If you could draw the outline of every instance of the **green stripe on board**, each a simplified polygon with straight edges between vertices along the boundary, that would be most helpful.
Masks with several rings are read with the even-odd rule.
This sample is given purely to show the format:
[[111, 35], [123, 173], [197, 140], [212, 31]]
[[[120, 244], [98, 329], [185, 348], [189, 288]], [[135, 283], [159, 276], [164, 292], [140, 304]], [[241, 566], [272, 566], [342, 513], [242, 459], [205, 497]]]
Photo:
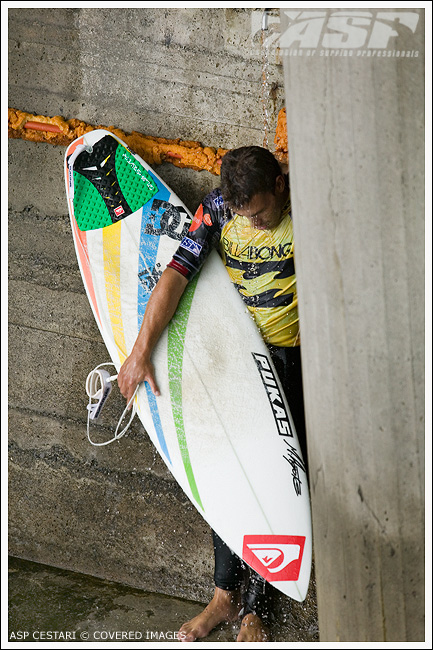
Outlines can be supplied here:
[[204, 511], [193, 472], [189, 455], [184, 427], [182, 397], [182, 376], [184, 347], [187, 324], [193, 298], [198, 278], [198, 274], [188, 285], [183, 295], [176, 312], [168, 327], [168, 363], [169, 385], [173, 415], [181, 456], [191, 491], [198, 505]]

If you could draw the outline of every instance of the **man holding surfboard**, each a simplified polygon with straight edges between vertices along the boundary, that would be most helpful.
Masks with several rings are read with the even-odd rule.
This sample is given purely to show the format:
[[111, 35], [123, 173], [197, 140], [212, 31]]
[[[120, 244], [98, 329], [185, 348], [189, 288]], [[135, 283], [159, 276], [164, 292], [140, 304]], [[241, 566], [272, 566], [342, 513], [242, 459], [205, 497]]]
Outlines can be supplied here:
[[[151, 356], [155, 345], [176, 311], [180, 299], [188, 283], [200, 269], [213, 246], [218, 247], [230, 277], [250, 311], [268, 347], [286, 394], [305, 460], [306, 456], [296, 279], [294, 261], [293, 228], [288, 180], [273, 155], [263, 147], [242, 147], [227, 153], [223, 159], [221, 171], [221, 187], [210, 193], [198, 208], [188, 232], [152, 292], [138, 337], [131, 353], [122, 366], [118, 378], [119, 389], [129, 402], [138, 384], [147, 381], [155, 395], [160, 395]], [[243, 564], [214, 532], [215, 564], [215, 593], [213, 599], [201, 614], [183, 625], [179, 633], [179, 640], [190, 641], [205, 637], [219, 622], [236, 620], [241, 612], [243, 617], [238, 641], [262, 641], [268, 638], [263, 624], [265, 580], [253, 572], [242, 605], [239, 590], [243, 574]]]

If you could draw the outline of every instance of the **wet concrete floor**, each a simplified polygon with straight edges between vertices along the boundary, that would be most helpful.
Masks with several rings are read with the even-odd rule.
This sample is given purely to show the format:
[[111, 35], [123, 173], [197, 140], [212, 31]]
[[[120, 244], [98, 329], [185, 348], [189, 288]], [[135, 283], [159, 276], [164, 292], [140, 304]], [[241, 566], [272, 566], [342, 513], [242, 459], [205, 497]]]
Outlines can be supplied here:
[[[184, 622], [198, 614], [203, 608], [203, 604], [147, 592], [93, 577], [9, 557], [9, 642], [26, 643], [30, 642], [49, 643], [93, 643], [125, 642], [146, 643], [159, 642], [178, 644], [176, 633]], [[239, 623], [219, 625], [202, 642], [223, 642], [234, 643], [239, 630]], [[272, 642], [300, 640], [287, 637], [287, 628], [273, 631]]]

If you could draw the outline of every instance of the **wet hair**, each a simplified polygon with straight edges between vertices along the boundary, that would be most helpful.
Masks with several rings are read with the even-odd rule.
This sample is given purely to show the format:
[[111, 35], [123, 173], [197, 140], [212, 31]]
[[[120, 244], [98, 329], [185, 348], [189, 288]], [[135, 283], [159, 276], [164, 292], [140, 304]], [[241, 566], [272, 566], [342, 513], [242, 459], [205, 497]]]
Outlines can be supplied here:
[[234, 209], [239, 209], [250, 202], [254, 195], [268, 192], [275, 194], [276, 179], [282, 172], [279, 164], [271, 152], [260, 146], [245, 146], [227, 152], [222, 159], [221, 172], [221, 183], [220, 187], [222, 196], [227, 207]]

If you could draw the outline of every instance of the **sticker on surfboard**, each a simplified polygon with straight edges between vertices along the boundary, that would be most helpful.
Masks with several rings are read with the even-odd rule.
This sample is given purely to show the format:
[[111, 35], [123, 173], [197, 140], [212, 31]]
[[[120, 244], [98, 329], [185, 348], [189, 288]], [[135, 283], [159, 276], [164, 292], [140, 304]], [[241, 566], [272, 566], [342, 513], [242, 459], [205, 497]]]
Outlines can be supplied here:
[[158, 187], [152, 177], [131, 152], [110, 135], [105, 135], [92, 146], [83, 149], [74, 161], [73, 174], [74, 194], [73, 198], [74, 214], [78, 227], [82, 231], [95, 230], [112, 224], [128, 216], [147, 203], [158, 191]]
[[305, 536], [271, 535], [245, 535], [243, 542], [243, 558], [250, 566], [264, 577], [268, 582], [287, 581], [294, 581], [298, 580], [300, 572], [305, 542]]

